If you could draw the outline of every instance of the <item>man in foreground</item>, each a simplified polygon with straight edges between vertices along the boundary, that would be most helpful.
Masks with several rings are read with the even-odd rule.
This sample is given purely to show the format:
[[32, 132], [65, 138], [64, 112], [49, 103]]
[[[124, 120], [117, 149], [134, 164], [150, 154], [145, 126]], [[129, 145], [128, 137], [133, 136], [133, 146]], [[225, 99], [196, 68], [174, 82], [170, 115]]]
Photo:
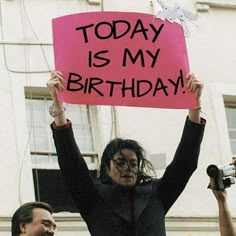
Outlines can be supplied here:
[[12, 223], [11, 228], [12, 236], [52, 236], [54, 235], [56, 230], [56, 226], [55, 221], [52, 215], [53, 211], [51, 206], [49, 204], [42, 202], [28, 202], [19, 207], [15, 212], [12, 217]]

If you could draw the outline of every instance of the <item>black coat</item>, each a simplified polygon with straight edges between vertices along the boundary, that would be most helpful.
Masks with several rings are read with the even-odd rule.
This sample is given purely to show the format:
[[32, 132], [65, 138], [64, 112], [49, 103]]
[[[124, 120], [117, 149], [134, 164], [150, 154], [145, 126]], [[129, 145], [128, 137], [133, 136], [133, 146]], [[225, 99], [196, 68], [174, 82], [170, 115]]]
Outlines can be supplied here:
[[173, 160], [166, 170], [162, 178], [158, 179], [154, 179], [150, 182], [136, 187], [133, 191], [124, 189], [116, 185], [103, 184], [97, 181], [94, 182], [90, 176], [88, 168], [76, 144], [71, 125], [66, 128], [52, 128], [55, 143], [62, 175], [74, 201], [87, 225], [92, 236], [165, 236], [165, 215], [170, 208], [184, 189], [191, 175], [197, 167], [198, 158], [205, 125], [191, 122], [187, 117], [181, 140], [179, 144]]

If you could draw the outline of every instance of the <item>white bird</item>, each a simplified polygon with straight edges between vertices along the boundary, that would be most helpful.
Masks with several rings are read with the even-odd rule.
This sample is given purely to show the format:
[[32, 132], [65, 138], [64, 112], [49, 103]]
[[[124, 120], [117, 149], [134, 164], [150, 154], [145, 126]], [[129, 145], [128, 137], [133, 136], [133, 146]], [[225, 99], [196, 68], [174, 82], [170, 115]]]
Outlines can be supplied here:
[[182, 8], [177, 4], [176, 3], [173, 7], [169, 6], [165, 6], [161, 0], [156, 0], [159, 4], [161, 6], [162, 10], [157, 12], [157, 13], [154, 18], [158, 18], [164, 21], [165, 20], [167, 20], [172, 23], [177, 20], [179, 20], [182, 26], [184, 31], [185, 37], [189, 37], [190, 35], [187, 25], [186, 20], [192, 21], [193, 20], [197, 20], [198, 16], [197, 14], [193, 14], [193, 13]]

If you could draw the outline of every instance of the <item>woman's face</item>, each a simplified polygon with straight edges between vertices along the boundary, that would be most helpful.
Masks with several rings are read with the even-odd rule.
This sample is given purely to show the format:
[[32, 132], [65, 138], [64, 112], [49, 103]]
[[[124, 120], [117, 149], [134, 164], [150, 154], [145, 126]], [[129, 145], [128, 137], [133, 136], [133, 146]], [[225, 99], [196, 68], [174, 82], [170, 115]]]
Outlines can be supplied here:
[[136, 154], [133, 150], [126, 148], [122, 149], [121, 150], [121, 151], [116, 153], [113, 157], [110, 162], [110, 169], [108, 169], [108, 175], [112, 178], [113, 182], [124, 187], [133, 187], [136, 183], [137, 179], [138, 167], [138, 163]]

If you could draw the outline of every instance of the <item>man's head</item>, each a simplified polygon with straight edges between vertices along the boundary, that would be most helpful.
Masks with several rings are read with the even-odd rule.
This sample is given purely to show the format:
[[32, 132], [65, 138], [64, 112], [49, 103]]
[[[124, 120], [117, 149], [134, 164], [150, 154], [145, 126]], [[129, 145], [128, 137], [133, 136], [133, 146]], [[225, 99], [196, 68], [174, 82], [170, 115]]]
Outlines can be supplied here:
[[150, 171], [154, 172], [153, 168], [151, 164], [145, 157], [146, 155], [144, 150], [140, 144], [135, 140], [116, 138], [109, 143], [104, 150], [101, 160], [100, 175], [100, 180], [105, 183], [112, 181], [112, 182], [125, 187], [132, 187], [136, 184], [147, 180], [151, 178], [145, 171], [151, 172]]
[[12, 232], [12, 236], [20, 236], [53, 236], [55, 232], [56, 228], [56, 225], [52, 215], [53, 211], [50, 205], [46, 203], [42, 202], [29, 202], [24, 204], [17, 209], [13, 215], [12, 220], [12, 226], [11, 230]]

